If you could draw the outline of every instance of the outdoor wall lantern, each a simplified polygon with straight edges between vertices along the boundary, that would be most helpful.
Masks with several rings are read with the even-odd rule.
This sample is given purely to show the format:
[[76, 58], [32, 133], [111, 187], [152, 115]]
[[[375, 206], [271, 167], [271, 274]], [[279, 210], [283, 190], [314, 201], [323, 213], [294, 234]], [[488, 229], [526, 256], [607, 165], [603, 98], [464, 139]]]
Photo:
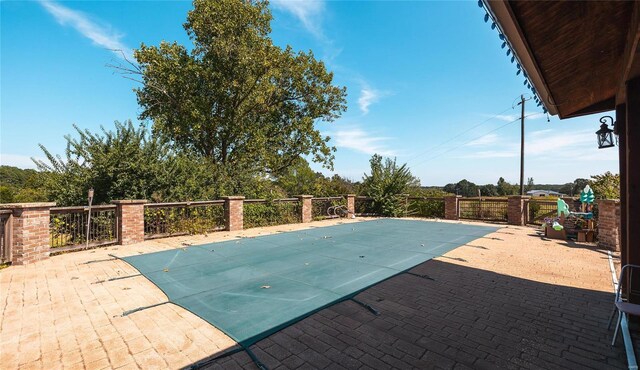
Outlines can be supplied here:
[[604, 116], [600, 118], [601, 125], [600, 130], [596, 131], [598, 143], [598, 148], [600, 149], [607, 148], [615, 146], [613, 136], [614, 130], [610, 129], [607, 123], [607, 119], [610, 120], [611, 125], [615, 128], [615, 122], [611, 116]]

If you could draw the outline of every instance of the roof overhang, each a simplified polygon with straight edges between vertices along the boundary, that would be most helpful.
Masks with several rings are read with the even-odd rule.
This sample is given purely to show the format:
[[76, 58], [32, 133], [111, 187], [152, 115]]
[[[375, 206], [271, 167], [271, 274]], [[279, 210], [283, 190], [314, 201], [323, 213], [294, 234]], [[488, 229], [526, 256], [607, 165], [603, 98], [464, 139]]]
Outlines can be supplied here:
[[567, 118], [613, 110], [617, 103], [624, 101], [625, 82], [632, 78], [640, 76], [640, 63], [638, 42], [640, 38], [640, 1], [529, 1], [485, 0], [486, 7], [501, 28], [548, 111], [563, 118]]

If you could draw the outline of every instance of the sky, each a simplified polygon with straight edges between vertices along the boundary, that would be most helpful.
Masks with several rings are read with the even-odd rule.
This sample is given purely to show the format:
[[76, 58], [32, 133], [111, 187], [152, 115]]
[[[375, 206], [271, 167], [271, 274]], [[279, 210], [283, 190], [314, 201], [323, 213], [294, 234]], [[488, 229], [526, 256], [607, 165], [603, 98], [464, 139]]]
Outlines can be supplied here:
[[[519, 182], [520, 151], [519, 96], [528, 92], [504, 51], [497, 33], [483, 19], [485, 12], [473, 1], [366, 1], [272, 0], [270, 4], [274, 17], [271, 37], [278, 46], [290, 45], [296, 50], [311, 50], [335, 75], [334, 84], [347, 87], [348, 111], [332, 123], [317, 122], [316, 129], [332, 138], [330, 143], [337, 148], [333, 172], [312, 163], [311, 167], [328, 175], [337, 174], [358, 181], [369, 168], [369, 160], [374, 152], [406, 164], [424, 185], [443, 185], [465, 179], [479, 184], [496, 183], [500, 176], [513, 183]], [[63, 155], [66, 145], [65, 135], [73, 134], [73, 124], [93, 132], [114, 127], [113, 121], [137, 120], [140, 110], [133, 90], [137, 85], [114, 72], [108, 65], [119, 62], [141, 44], [156, 45], [165, 40], [192, 45], [182, 26], [192, 5], [189, 1], [4, 1], [0, 2], [0, 164], [34, 169], [32, 158], [43, 159], [40, 143], [53, 153]], [[525, 104], [525, 176], [539, 184], [564, 183], [609, 171], [618, 173], [617, 149], [597, 149], [595, 132], [602, 114], [563, 120], [545, 115], [531, 100]]]

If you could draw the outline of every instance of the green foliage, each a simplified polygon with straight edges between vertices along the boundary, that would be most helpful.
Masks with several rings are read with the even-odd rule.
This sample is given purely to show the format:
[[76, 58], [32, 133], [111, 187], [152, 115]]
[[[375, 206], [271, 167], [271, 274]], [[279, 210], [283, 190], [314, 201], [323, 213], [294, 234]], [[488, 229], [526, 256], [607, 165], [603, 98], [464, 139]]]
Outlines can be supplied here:
[[482, 197], [483, 196], [488, 197], [498, 196], [498, 191], [496, 186], [492, 184], [487, 184], [479, 187], [481, 192]]
[[300, 195], [305, 194], [316, 195], [314, 194], [325, 195], [322, 189], [326, 178], [320, 173], [314, 172], [310, 167], [307, 161], [302, 158], [298, 158], [290, 167], [283, 171], [282, 175], [278, 176], [275, 183], [285, 191], [289, 195]]
[[529, 191], [534, 189], [535, 184], [534, 183], [534, 179], [530, 177], [530, 178], [527, 179], [527, 183], [524, 188], [525, 192]]
[[207, 199], [216, 195], [216, 188], [208, 185], [212, 184], [209, 166], [204, 162], [183, 153], [173, 151], [167, 143], [150, 134], [144, 125], [136, 128], [130, 121], [123, 123], [115, 122], [115, 131], [108, 131], [102, 128], [102, 134], [96, 134], [74, 127], [79, 138], [66, 137], [67, 143], [65, 158], [51, 154], [44, 146], [40, 145], [49, 162], [36, 161], [40, 170], [48, 173], [45, 184], [50, 199], [61, 205], [75, 205], [86, 204], [87, 190], [92, 187], [95, 189], [94, 204], [106, 203], [116, 199], [148, 199], [156, 201]]
[[455, 184], [448, 184], [442, 189], [447, 193], [449, 193], [463, 196], [464, 197], [478, 197], [478, 187], [476, 184], [465, 179], [464, 179]]
[[428, 199], [418, 199], [416, 200], [410, 201], [408, 208], [408, 215], [415, 217], [440, 218], [444, 218], [444, 200]]
[[30, 169], [22, 169], [10, 166], [0, 166], [0, 203], [27, 202], [37, 202], [46, 201], [48, 198], [44, 184], [46, 180], [47, 174]]
[[163, 41], [157, 46], [142, 45], [134, 54], [140, 66], [124, 71], [141, 75], [142, 87], [135, 90], [142, 111], [139, 118], [153, 120], [155, 132], [179, 148], [205, 158], [213, 165], [223, 167], [226, 174], [247, 173], [263, 173], [278, 174], [293, 164], [302, 155], [312, 155], [313, 159], [331, 169], [335, 149], [327, 145], [328, 139], [313, 127], [316, 121], [330, 122], [339, 117], [346, 109], [346, 88], [332, 85], [333, 74], [328, 72], [323, 62], [316, 60], [312, 52], [295, 52], [288, 46], [283, 49], [275, 45], [269, 37], [271, 16], [267, 1], [220, 0], [195, 0], [184, 27], [193, 43], [191, 48]]
[[361, 188], [361, 193], [373, 198], [373, 209], [375, 213], [385, 216], [390, 216], [394, 217], [403, 215], [406, 211], [405, 194], [407, 194], [411, 188], [419, 186], [419, 180], [412, 175], [406, 164], [398, 166], [395, 159], [387, 158], [383, 164], [382, 157], [376, 154], [370, 159], [371, 171], [370, 175], [365, 174]]
[[516, 195], [520, 194], [520, 190], [518, 185], [513, 185], [508, 182], [502, 177], [500, 177], [497, 183], [496, 189], [498, 194], [498, 196], [503, 196]]
[[578, 196], [583, 189], [589, 184], [589, 180], [587, 179], [582, 178], [578, 178], [574, 180], [573, 185], [572, 194], [576, 196]]
[[0, 187], [0, 203], [14, 203], [15, 201], [15, 191], [12, 187], [3, 185], [1, 186]]
[[305, 194], [319, 196], [339, 196], [355, 192], [355, 184], [350, 181], [339, 176], [335, 175], [330, 178], [324, 176], [322, 173], [313, 171], [305, 159], [299, 158], [279, 176], [275, 180], [275, 185], [282, 189], [285, 194], [289, 196]]
[[589, 184], [595, 194], [596, 198], [601, 199], [620, 199], [620, 176], [617, 174], [613, 174], [608, 171], [601, 175], [595, 175], [591, 176], [591, 180], [589, 180]]

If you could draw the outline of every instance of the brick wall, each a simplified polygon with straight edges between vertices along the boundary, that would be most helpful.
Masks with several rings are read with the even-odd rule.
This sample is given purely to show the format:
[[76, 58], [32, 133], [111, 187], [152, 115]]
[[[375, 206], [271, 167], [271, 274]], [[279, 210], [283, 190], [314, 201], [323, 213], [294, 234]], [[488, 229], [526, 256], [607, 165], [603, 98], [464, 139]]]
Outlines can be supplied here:
[[144, 241], [144, 204], [148, 202], [145, 200], [117, 200], [111, 202], [117, 205], [116, 212], [118, 223], [117, 229], [118, 235], [118, 244], [123, 245], [128, 245]]
[[2, 205], [2, 209], [11, 209], [13, 213], [12, 232], [13, 236], [12, 257], [12, 264], [19, 265], [24, 265], [28, 264], [49, 258], [50, 242], [49, 226], [50, 220], [50, 208], [56, 205], [54, 203], [24, 203], [20, 204], [6, 204]]
[[522, 226], [526, 225], [526, 213], [525, 200], [529, 199], [529, 196], [522, 196], [518, 195], [516, 196], [510, 196], [508, 199], [507, 215], [508, 220], [508, 224], [514, 225], [518, 225]]
[[459, 219], [458, 210], [458, 200], [461, 196], [446, 196], [444, 197], [445, 207], [445, 219], [452, 220], [457, 220]]
[[243, 205], [245, 197], [243, 196], [230, 196], [222, 198], [225, 200], [225, 222], [227, 231], [234, 231], [243, 229]]
[[313, 195], [299, 195], [295, 197], [299, 198], [300, 205], [301, 219], [301, 223], [307, 223], [312, 221], [312, 201]]
[[615, 251], [620, 251], [620, 234], [619, 230], [620, 226], [620, 202], [617, 200], [597, 200], [598, 210], [598, 246]]

